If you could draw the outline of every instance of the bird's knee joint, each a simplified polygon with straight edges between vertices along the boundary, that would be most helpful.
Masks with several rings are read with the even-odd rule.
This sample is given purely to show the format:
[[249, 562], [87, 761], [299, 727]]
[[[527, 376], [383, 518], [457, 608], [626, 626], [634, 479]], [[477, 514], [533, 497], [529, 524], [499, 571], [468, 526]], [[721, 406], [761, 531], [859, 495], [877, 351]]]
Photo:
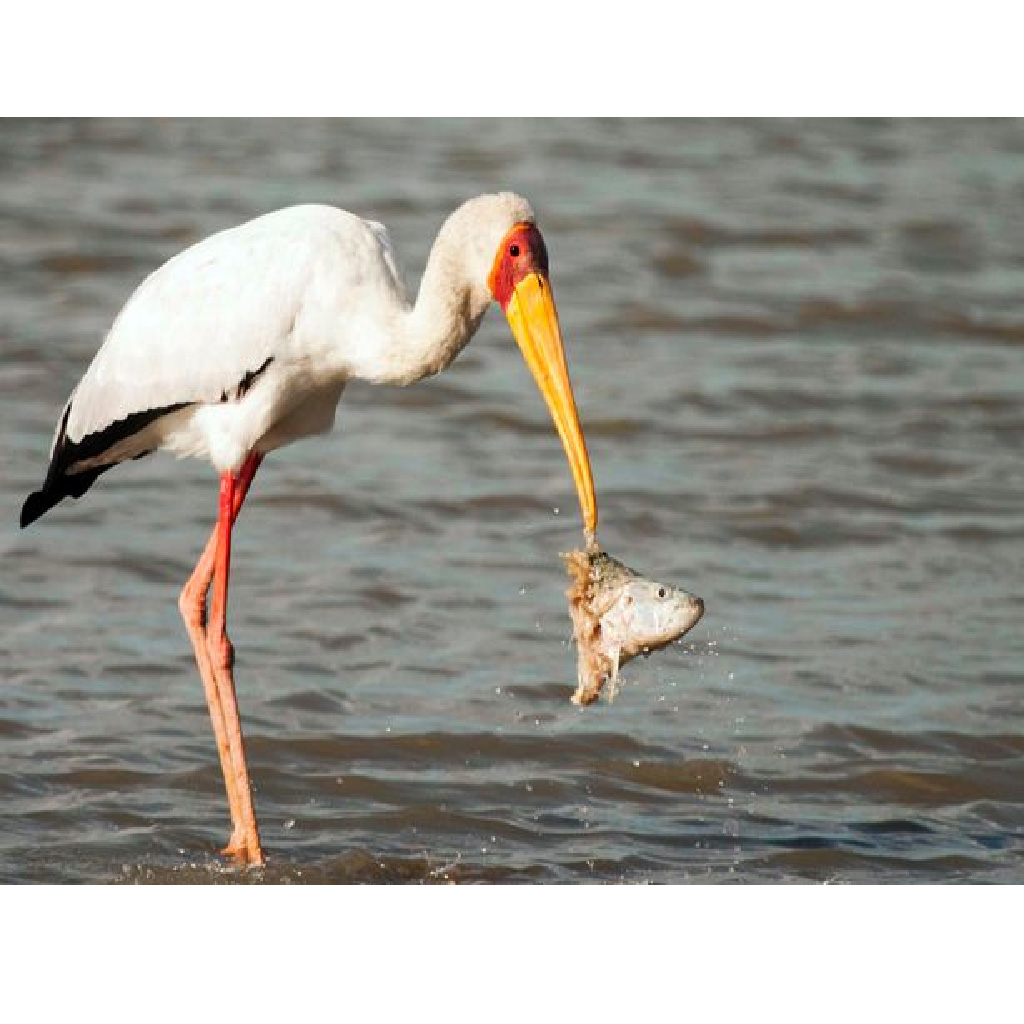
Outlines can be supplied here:
[[178, 606], [181, 614], [187, 626], [203, 628], [206, 622], [206, 599], [205, 594], [196, 594], [187, 583], [179, 594]]

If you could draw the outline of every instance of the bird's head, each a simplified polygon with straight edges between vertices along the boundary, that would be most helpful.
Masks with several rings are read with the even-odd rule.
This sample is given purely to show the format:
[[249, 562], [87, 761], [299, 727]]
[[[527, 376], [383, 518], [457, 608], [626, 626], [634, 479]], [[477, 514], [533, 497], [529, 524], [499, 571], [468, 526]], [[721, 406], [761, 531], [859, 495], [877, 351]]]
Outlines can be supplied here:
[[487, 264], [486, 281], [490, 299], [498, 303], [507, 317], [512, 332], [545, 400], [568, 457], [578, 494], [587, 538], [593, 542], [597, 523], [597, 508], [591, 469], [568, 374], [560, 326], [549, 275], [548, 253], [542, 236], [534, 221], [533, 211], [525, 200], [509, 192], [472, 201], [489, 207], [477, 221], [487, 223], [487, 230], [476, 235], [485, 248], [478, 256], [481, 267]]

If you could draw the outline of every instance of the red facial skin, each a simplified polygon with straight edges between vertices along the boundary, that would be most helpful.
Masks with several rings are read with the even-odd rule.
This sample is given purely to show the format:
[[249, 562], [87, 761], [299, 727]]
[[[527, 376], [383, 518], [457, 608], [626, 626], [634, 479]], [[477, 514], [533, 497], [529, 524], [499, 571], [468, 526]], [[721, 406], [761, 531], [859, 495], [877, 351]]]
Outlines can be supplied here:
[[491, 293], [504, 311], [507, 307], [516, 284], [531, 273], [538, 273], [547, 279], [548, 273], [548, 255], [541, 233], [534, 224], [524, 222], [514, 226], [505, 237], [498, 251], [488, 282]]

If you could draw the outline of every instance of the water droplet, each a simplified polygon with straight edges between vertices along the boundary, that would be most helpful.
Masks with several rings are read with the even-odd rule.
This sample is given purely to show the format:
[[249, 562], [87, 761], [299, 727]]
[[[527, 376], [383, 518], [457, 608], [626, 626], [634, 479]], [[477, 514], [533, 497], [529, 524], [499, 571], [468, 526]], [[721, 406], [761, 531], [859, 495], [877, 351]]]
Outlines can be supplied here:
[[554, 507], [553, 510], [553, 514], [557, 516], [558, 515], [560, 515], [560, 511], [559, 507]]

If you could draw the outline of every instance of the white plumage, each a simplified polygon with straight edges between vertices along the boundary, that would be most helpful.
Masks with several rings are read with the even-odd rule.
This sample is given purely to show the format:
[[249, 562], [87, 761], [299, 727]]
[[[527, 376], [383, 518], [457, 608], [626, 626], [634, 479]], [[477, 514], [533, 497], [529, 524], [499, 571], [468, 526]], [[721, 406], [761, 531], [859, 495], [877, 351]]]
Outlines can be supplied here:
[[[104, 343], [73, 394], [65, 433], [73, 444], [135, 413], [188, 403], [189, 407], [158, 419], [101, 452], [68, 465], [68, 472], [111, 464], [159, 447], [179, 455], [208, 457], [219, 471], [237, 470], [251, 449], [263, 453], [306, 435], [330, 430], [345, 381], [353, 377], [376, 382], [409, 383], [446, 366], [470, 336], [458, 324], [433, 322], [425, 338], [396, 265], [385, 227], [330, 206], [304, 205], [277, 211], [205, 239], [170, 260], [141, 284], [116, 319]], [[508, 194], [458, 210], [439, 236], [432, 260], [444, 291], [459, 292], [451, 257], [461, 250], [469, 227], [489, 228], [490, 260], [503, 234], [518, 220], [533, 220], [527, 203]], [[425, 293], [434, 309], [446, 307], [443, 294]], [[272, 360], [239, 398], [239, 386], [268, 363]], [[445, 325], [463, 337], [443, 338]], [[474, 327], [483, 310], [475, 310], [469, 319]], [[441, 283], [437, 270], [450, 271]], [[452, 294], [456, 307], [465, 298]]]

